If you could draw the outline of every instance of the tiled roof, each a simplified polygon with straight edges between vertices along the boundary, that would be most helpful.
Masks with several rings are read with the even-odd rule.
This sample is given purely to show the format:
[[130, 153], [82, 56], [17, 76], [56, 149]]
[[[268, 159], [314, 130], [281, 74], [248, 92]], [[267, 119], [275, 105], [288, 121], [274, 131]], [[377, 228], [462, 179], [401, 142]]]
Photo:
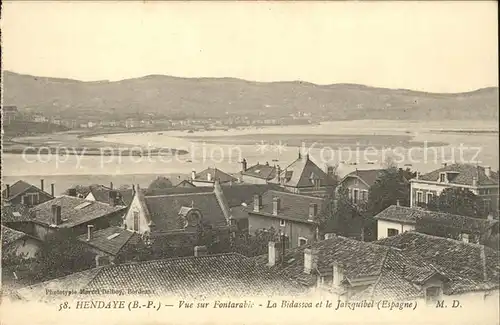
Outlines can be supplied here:
[[168, 231], [180, 229], [178, 213], [183, 206], [188, 207], [192, 206], [200, 210], [203, 216], [203, 220], [215, 227], [227, 226], [225, 217], [221, 207], [218, 202], [214, 192], [202, 193], [195, 193], [155, 196], [148, 196], [144, 197], [144, 201], [147, 207], [156, 231]]
[[462, 230], [475, 231], [484, 231], [494, 226], [499, 221], [495, 220], [481, 219], [446, 213], [430, 211], [417, 208], [413, 208], [393, 205], [384, 210], [374, 217], [376, 219], [406, 223], [410, 223], [414, 224], [419, 221], [437, 223]]
[[[327, 275], [332, 273], [332, 266], [334, 262], [344, 265], [346, 277], [352, 280], [360, 277], [377, 276], [380, 274], [384, 259], [390, 248], [346, 238], [338, 236], [329, 239], [302, 246], [291, 250], [287, 250], [284, 257], [285, 264], [283, 266], [278, 264], [272, 268], [295, 279], [304, 285], [311, 286], [316, 283], [316, 276], [314, 273], [308, 274], [304, 273], [304, 249], [309, 248], [316, 249], [318, 253], [317, 268], [322, 275]], [[266, 254], [255, 258], [258, 264], [265, 265], [268, 258]]]
[[500, 271], [499, 252], [487, 247], [446, 238], [432, 236], [414, 232], [407, 232], [402, 234], [386, 238], [375, 242], [376, 244], [394, 247], [401, 250], [403, 254], [423, 259], [426, 263], [430, 264], [449, 279], [448, 285], [445, 289], [445, 294], [454, 294], [485, 289], [498, 288], [500, 279]]
[[[476, 177], [478, 186], [493, 185], [499, 185], [499, 177], [498, 172], [492, 171], [490, 177], [486, 175], [484, 167], [470, 164], [452, 164], [433, 171], [429, 173], [419, 176], [419, 180], [438, 182], [441, 172], [449, 172], [448, 177], [449, 183], [456, 184], [473, 186], [473, 178]], [[414, 179], [413, 179], [413, 181], [419, 181]]]
[[321, 207], [325, 199], [319, 197], [309, 196], [281, 191], [269, 190], [262, 195], [262, 205], [259, 210], [259, 212], [253, 212], [253, 201], [247, 203], [248, 207], [245, 209], [249, 212], [272, 216], [273, 210], [273, 198], [276, 197], [280, 198], [280, 209], [277, 217], [287, 219], [305, 222], [307, 222], [309, 218], [309, 209], [310, 203], [317, 203], [317, 213], [321, 212]]
[[229, 207], [240, 206], [243, 202], [247, 203], [253, 200], [253, 194], [259, 194], [261, 195], [265, 192], [270, 189], [279, 190], [280, 188], [279, 186], [272, 184], [234, 184], [230, 185], [226, 183], [221, 185], [222, 190], [228, 202]]
[[210, 182], [215, 182], [213, 181], [217, 180], [221, 183], [224, 183], [232, 181], [235, 182], [238, 180], [234, 177], [216, 168], [215, 168], [210, 167], [196, 174], [195, 181], [202, 181], [209, 182], [208, 179], [208, 174], [211, 174], [211, 178]]
[[202, 186], [200, 187], [176, 187], [160, 189], [146, 189], [142, 190], [145, 196], [152, 196], [167, 195], [182, 194], [199, 193], [203, 193], [212, 192], [214, 188], [206, 186]]
[[121, 196], [120, 204], [122, 205], [129, 206], [132, 201], [134, 193], [133, 189], [112, 189], [103, 185], [94, 184], [89, 187], [91, 192], [97, 202], [98, 201], [104, 203], [109, 203], [109, 193], [113, 190], [118, 192]]
[[[268, 256], [264, 255], [253, 258], [256, 264], [289, 277], [311, 288], [316, 285], [318, 275], [327, 276], [332, 275], [334, 263], [343, 267], [345, 280], [353, 285], [360, 282], [368, 284], [367, 288], [355, 293], [351, 300], [372, 299], [393, 299], [404, 300], [422, 297], [423, 293], [421, 286], [428, 280], [435, 277], [444, 280], [444, 293], [448, 295], [484, 289], [498, 288], [500, 268], [498, 252], [483, 246], [463, 243], [458, 241], [411, 232], [406, 233], [371, 243], [363, 242], [338, 236], [286, 251], [282, 263], [278, 262], [274, 267], [266, 267]], [[317, 250], [317, 268], [309, 274], [304, 272], [304, 251], [307, 247]]]
[[20, 296], [30, 299], [37, 297], [44, 299], [43, 295], [39, 293], [47, 287], [73, 289], [125, 290], [132, 289], [149, 290], [154, 293], [150, 296], [192, 297], [197, 298], [201, 296], [208, 297], [248, 297], [286, 295], [296, 295], [303, 292], [303, 287], [275, 273], [270, 273], [254, 264], [250, 259], [238, 254], [229, 254], [209, 255], [198, 257], [175, 258], [135, 263], [104, 266], [96, 269], [74, 274], [69, 278], [52, 281], [28, 288], [18, 290]]
[[363, 181], [368, 187], [372, 186], [380, 175], [382, 171], [382, 169], [373, 169], [369, 170], [356, 170], [348, 174], [343, 178], [342, 182], [346, 179], [352, 177], [357, 177]]
[[26, 234], [22, 232], [12, 229], [3, 225], [1, 225], [1, 229], [2, 245], [4, 248], [8, 245], [14, 242], [19, 239], [23, 238]]
[[[2, 190], [2, 199], [5, 200], [10, 200], [18, 196], [23, 193], [24, 193], [31, 188], [35, 188], [37, 190], [41, 192], [44, 192], [39, 188], [22, 180], [20, 180], [15, 183], [9, 186], [9, 196], [8, 198], [6, 197], [7, 193], [7, 189]], [[47, 193], [48, 197], [49, 196], [51, 195]]]
[[[280, 172], [280, 180], [284, 178], [285, 180], [283, 185], [293, 187], [312, 187], [314, 184], [312, 180], [315, 179], [320, 179], [321, 186], [327, 186], [334, 185], [334, 180], [330, 177], [319, 167], [312, 161], [310, 159], [308, 155], [303, 156], [305, 157], [300, 157]], [[272, 183], [280, 183], [278, 180], [278, 175], [272, 179]]]
[[25, 222], [31, 220], [29, 208], [27, 206], [20, 204], [14, 204], [6, 202], [2, 202], [1, 215], [1, 223], [16, 222]]
[[91, 240], [87, 242], [87, 234], [85, 234], [78, 236], [78, 239], [84, 242], [93, 247], [98, 249], [103, 252], [113, 255], [117, 255], [127, 244], [136, 240], [140, 237], [137, 233], [118, 227], [110, 227], [104, 229], [93, 231]]
[[[111, 206], [111, 205], [96, 201], [91, 201], [80, 198], [68, 196], [61, 196], [36, 206], [31, 209], [34, 214], [33, 221], [47, 225], [52, 225], [52, 205], [61, 205], [61, 214], [63, 221], [63, 223], [57, 227], [64, 228], [69, 228], [110, 214], [121, 210], [125, 210], [125, 206]], [[85, 207], [77, 208], [84, 203], [89, 203]]]
[[246, 175], [247, 175], [267, 180], [273, 179], [276, 175], [276, 166], [271, 166], [268, 164], [261, 164], [257, 163], [256, 165], [248, 167], [246, 170], [241, 172], [241, 174]]

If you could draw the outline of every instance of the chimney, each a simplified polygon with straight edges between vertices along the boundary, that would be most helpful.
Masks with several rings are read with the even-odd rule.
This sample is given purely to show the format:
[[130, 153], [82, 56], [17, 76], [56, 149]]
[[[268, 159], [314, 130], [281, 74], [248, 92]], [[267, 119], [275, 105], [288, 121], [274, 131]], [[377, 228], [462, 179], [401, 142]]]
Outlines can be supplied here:
[[420, 172], [417, 171], [416, 174], [416, 179], [418, 180], [420, 176]]
[[316, 269], [317, 265], [318, 253], [316, 249], [305, 249], [304, 252], [304, 273], [309, 274], [310, 274], [312, 270]]
[[74, 197], [78, 196], [77, 195], [77, 191], [76, 188], [72, 188], [68, 190], [68, 195]]
[[241, 163], [242, 165], [242, 171], [246, 171], [247, 169], [247, 163], [246, 159], [243, 159]]
[[61, 210], [61, 206], [56, 204], [54, 204], [50, 207], [52, 207], [52, 224], [56, 225], [60, 225], [62, 223]]
[[53, 183], [51, 183], [51, 196], [54, 197], [55, 195], [55, 184]]
[[266, 162], [266, 166], [269, 166], [269, 162], [267, 160]]
[[98, 267], [108, 265], [110, 264], [110, 261], [109, 256], [96, 255], [95, 258], [96, 263], [96, 267]]
[[344, 279], [344, 271], [342, 266], [337, 263], [334, 263], [333, 266], [333, 279], [332, 283], [334, 287], [339, 287]]
[[477, 177], [473, 177], [472, 182], [473, 183], [472, 186], [476, 187], [477, 185]]
[[113, 189], [113, 182], [110, 182], [110, 189]]
[[275, 265], [278, 259], [278, 253], [277, 246], [278, 246], [276, 242], [274, 242], [270, 241], [269, 243], [268, 241], [268, 266], [271, 267]]
[[40, 188], [43, 192], [44, 190], [44, 179], [41, 179], [40, 182]]
[[278, 164], [277, 169], [277, 179], [278, 183], [280, 183], [280, 179], [281, 175], [280, 176], [281, 172], [281, 168]]
[[278, 215], [281, 208], [280, 200], [281, 201], [279, 197], [273, 197], [273, 215]]
[[446, 162], [442, 164], [443, 167], [447, 167], [447, 163]]
[[262, 199], [261, 195], [257, 194], [255, 194], [254, 197], [254, 206], [253, 211], [255, 212], [259, 212], [262, 205]]
[[119, 203], [118, 201], [119, 197], [118, 192], [115, 190], [111, 190], [109, 193], [109, 205], [114, 206], [118, 205]]
[[400, 206], [400, 200], [396, 200], [396, 205], [399, 206]]
[[211, 173], [207, 173], [207, 181], [211, 181], [212, 179], [212, 174]]
[[194, 256], [197, 257], [203, 256], [207, 255], [207, 247], [205, 246], [195, 246], [194, 249]]
[[132, 191], [134, 195], [136, 191], [135, 189], [135, 185], [133, 184], [132, 184]]
[[191, 172], [191, 178], [193, 181], [196, 177], [196, 171], [193, 169]]
[[302, 157], [300, 148], [299, 146], [298, 154], [298, 158], [301, 159]]
[[485, 174], [487, 177], [491, 177], [491, 167], [489, 166], [485, 166], [484, 168]]
[[309, 206], [309, 218], [307, 218], [311, 221], [314, 220], [317, 214], [318, 207], [316, 203], [310, 203]]
[[91, 225], [88, 225], [87, 228], [87, 241], [91, 241], [92, 239], [93, 231], [93, 227], [95, 226]]
[[6, 198], [9, 198], [10, 196], [10, 184], [6, 184]]

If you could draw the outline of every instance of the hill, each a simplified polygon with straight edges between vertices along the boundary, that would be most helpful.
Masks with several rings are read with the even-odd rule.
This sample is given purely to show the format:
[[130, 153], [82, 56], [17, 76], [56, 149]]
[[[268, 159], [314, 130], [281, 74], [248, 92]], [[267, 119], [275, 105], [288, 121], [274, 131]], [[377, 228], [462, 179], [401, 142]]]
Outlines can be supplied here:
[[281, 117], [298, 111], [307, 112], [332, 119], [429, 119], [433, 120], [454, 119], [476, 119], [483, 120], [498, 119], [498, 105], [499, 91], [497, 87], [486, 88], [466, 93], [448, 94], [428, 93], [402, 89], [389, 89], [350, 84], [317, 85], [300, 81], [284, 82], [254, 82], [231, 78], [182, 78], [160, 75], [154, 75], [112, 82], [108, 81], [85, 82], [74, 80], [31, 76], [4, 71], [4, 105], [15, 105], [22, 109], [27, 108], [68, 118], [85, 117], [102, 119], [107, 118], [119, 119], [147, 114], [180, 118], [189, 116], [204, 117], [220, 117], [230, 115], [247, 115], [254, 116], [260, 114], [273, 117]]

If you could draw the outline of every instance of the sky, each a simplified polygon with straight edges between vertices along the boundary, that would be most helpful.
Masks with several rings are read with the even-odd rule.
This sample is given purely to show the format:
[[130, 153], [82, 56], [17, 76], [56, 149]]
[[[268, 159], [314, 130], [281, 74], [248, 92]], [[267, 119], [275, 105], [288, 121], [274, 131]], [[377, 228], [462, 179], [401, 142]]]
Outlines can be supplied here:
[[498, 86], [498, 54], [497, 1], [389, 2], [169, 2], [74, 2], [3, 2], [2, 25], [3, 69], [25, 74], [86, 80], [118, 80], [154, 74], [161, 74], [184, 77], [233, 77], [256, 81], [282, 81], [301, 80], [318, 84], [355, 83], [381, 87], [410, 89], [435, 92], [462, 92], [490, 86]]

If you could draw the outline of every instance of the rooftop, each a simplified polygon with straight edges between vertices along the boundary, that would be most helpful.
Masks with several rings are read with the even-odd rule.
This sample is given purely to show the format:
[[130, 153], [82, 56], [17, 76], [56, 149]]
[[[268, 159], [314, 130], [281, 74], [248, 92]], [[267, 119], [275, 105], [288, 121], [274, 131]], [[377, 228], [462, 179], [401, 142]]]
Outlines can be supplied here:
[[257, 163], [257, 164], [249, 167], [244, 171], [241, 172], [242, 175], [246, 175], [250, 176], [267, 180], [273, 179], [276, 175], [276, 166], [271, 166], [268, 164], [263, 164]]
[[415, 224], [419, 221], [437, 223], [449, 226], [457, 229], [475, 231], [482, 231], [492, 227], [499, 222], [496, 220], [492, 220], [468, 217], [459, 215], [425, 210], [419, 208], [415, 208], [393, 205], [384, 210], [374, 217], [375, 219], [400, 222], [403, 223]]
[[144, 197], [144, 201], [151, 219], [155, 226], [155, 230], [160, 231], [169, 231], [181, 229], [178, 216], [179, 212], [182, 207], [194, 207], [200, 210], [203, 216], [203, 220], [215, 227], [227, 226], [227, 222], [221, 207], [212, 188], [212, 192], [203, 192], [153, 196], [148, 196]]
[[304, 156], [301, 156], [280, 172], [271, 182], [285, 185], [285, 186], [301, 188], [302, 187], [314, 187], [314, 179], [319, 179], [322, 186], [334, 185], [334, 180], [329, 176], [309, 158], [309, 154]]
[[2, 202], [1, 215], [1, 223], [16, 222], [22, 222], [31, 221], [30, 211], [28, 207], [24, 205], [20, 204], [13, 204], [6, 201]]
[[79, 240], [86, 243], [91, 246], [101, 251], [115, 256], [128, 244], [134, 244], [141, 237], [136, 233], [119, 227], [113, 226], [105, 229], [97, 230], [92, 232], [92, 236], [90, 241], [87, 240], [87, 234], [85, 234], [78, 236]]
[[342, 182], [346, 179], [348, 178], [355, 177], [359, 179], [369, 187], [372, 186], [380, 175], [383, 170], [381, 169], [373, 169], [369, 170], [356, 170], [346, 175], [342, 180]]
[[120, 205], [129, 206], [132, 200], [134, 193], [134, 189], [113, 189], [109, 187], [102, 185], [94, 184], [89, 186], [89, 191], [94, 196], [95, 200], [103, 203], [109, 203], [109, 196], [111, 191], [115, 191], [120, 194]]
[[96, 289], [103, 290], [108, 289], [119, 290], [138, 289], [151, 291], [153, 296], [198, 297], [241, 297], [287, 295], [301, 293], [303, 288], [294, 282], [274, 273], [269, 272], [257, 266], [250, 259], [238, 254], [231, 253], [196, 257], [186, 257], [116, 265], [110, 265], [78, 273], [62, 278], [18, 290], [19, 297], [30, 300], [41, 300], [50, 299], [50, 295], [45, 295], [45, 288], [56, 289], [75, 290], [86, 289], [91, 290]]
[[220, 169], [210, 167], [196, 174], [194, 181], [209, 182], [215, 182], [217, 179], [220, 183], [235, 182], [238, 180], [234, 177], [220, 170]]
[[247, 208], [245, 210], [248, 212], [268, 215], [273, 216], [273, 203], [274, 197], [280, 198], [280, 208], [276, 217], [303, 222], [308, 222], [310, 204], [313, 203], [317, 204], [317, 213], [320, 213], [324, 199], [316, 196], [309, 196], [282, 191], [268, 190], [262, 196], [262, 206], [259, 208], [259, 212], [253, 212], [253, 202], [247, 204]]
[[51, 195], [47, 193], [43, 191], [39, 188], [22, 180], [20, 180], [9, 186], [9, 195], [7, 198], [7, 189], [2, 190], [2, 199], [5, 200], [11, 200], [20, 195], [24, 193], [28, 190], [33, 188], [41, 192], [42, 192], [46, 193], [50, 198], [52, 196]]
[[61, 196], [38, 205], [32, 208], [32, 212], [34, 213], [33, 221], [47, 225], [52, 225], [53, 216], [52, 215], [52, 205], [61, 205], [61, 214], [63, 223], [57, 226], [63, 228], [70, 228], [99, 218], [121, 210], [125, 210], [125, 206], [111, 206], [111, 205], [96, 201], [91, 201], [80, 198], [69, 196]]
[[26, 236], [26, 234], [22, 232], [12, 229], [3, 225], [1, 225], [2, 248], [4, 248], [17, 240], [22, 238]]
[[414, 182], [419, 180], [435, 182], [439, 181], [440, 173], [444, 172], [448, 173], [448, 182], [453, 184], [473, 186], [473, 179], [476, 178], [477, 182], [477, 186], [484, 186], [499, 185], [499, 176], [497, 172], [491, 170], [490, 175], [488, 177], [485, 171], [485, 167], [471, 164], [451, 164], [426, 174], [420, 175], [418, 179], [413, 179]]

